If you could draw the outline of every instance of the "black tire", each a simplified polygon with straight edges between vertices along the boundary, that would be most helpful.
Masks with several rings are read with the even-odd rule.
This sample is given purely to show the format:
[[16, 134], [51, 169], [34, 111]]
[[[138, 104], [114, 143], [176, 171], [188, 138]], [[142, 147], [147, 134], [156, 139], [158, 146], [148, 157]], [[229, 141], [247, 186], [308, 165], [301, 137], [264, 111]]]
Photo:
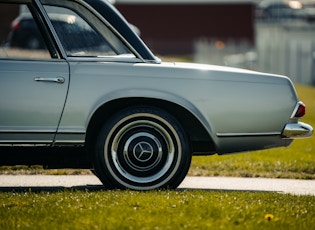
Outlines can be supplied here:
[[175, 118], [165, 111], [155, 107], [134, 106], [113, 115], [102, 127], [97, 141], [94, 162], [94, 167], [96, 174], [106, 187], [113, 188], [139, 190], [166, 189], [173, 189], [178, 187], [187, 174], [191, 161], [191, 152], [190, 143], [184, 130], [180, 124]]

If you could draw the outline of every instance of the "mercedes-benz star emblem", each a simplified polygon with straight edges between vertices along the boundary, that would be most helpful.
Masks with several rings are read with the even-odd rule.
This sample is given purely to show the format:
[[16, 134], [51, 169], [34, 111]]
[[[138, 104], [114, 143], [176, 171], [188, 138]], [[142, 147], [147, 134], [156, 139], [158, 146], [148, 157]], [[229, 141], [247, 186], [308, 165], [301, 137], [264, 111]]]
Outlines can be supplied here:
[[140, 142], [136, 144], [133, 150], [134, 157], [139, 161], [144, 162], [149, 160], [153, 155], [153, 148], [149, 143], [145, 142]]

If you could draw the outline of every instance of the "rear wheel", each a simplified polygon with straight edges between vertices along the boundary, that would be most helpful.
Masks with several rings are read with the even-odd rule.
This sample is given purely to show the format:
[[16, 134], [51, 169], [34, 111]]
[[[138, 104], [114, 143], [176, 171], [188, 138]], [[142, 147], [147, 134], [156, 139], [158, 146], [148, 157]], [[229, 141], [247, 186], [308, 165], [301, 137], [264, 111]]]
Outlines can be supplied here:
[[125, 188], [139, 190], [147, 190], [161, 188], [176, 188], [182, 181], [186, 175], [190, 165], [191, 159], [191, 150], [188, 138], [182, 127], [175, 118], [165, 111], [154, 107], [132, 107], [114, 114], [104, 125], [98, 137], [94, 162], [94, 167], [96, 174], [103, 183], [110, 188]]

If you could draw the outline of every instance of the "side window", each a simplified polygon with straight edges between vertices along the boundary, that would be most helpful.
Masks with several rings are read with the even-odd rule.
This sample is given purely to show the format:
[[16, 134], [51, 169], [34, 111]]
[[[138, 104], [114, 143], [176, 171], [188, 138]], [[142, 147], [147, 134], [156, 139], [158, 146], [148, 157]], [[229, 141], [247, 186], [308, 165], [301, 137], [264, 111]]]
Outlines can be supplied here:
[[102, 24], [101, 29], [96, 29], [95, 24], [99, 25], [100, 23], [97, 24], [97, 19], [94, 20], [90, 18], [86, 20], [80, 15], [73, 10], [57, 6], [44, 5], [45, 9], [64, 48], [68, 56], [83, 57], [113, 56], [123, 54], [130, 54], [130, 51], [106, 26]]
[[22, 4], [6, 4], [0, 3], [0, 58], [31, 59], [46, 59], [51, 57], [38, 26], [29, 10], [27, 6]]

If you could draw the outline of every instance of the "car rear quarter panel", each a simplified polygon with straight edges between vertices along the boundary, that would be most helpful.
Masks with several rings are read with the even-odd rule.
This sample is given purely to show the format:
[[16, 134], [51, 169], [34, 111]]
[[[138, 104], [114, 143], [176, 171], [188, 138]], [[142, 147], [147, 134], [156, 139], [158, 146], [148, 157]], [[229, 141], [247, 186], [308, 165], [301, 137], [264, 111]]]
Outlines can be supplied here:
[[171, 101], [184, 107], [195, 115], [201, 122], [219, 149], [227, 142], [229, 138], [222, 138], [218, 136], [233, 134], [238, 135], [247, 134], [258, 135], [272, 133], [280, 133], [288, 121], [297, 101], [297, 96], [290, 80], [286, 77], [264, 74], [248, 71], [204, 65], [193, 65], [174, 63], [153, 64], [141, 63], [103, 63], [81, 62], [70, 62], [71, 80], [68, 97], [59, 129], [59, 132], [67, 132], [73, 130], [80, 132], [85, 132], [90, 119], [95, 111], [106, 102], [119, 98], [134, 97], [157, 98]]

